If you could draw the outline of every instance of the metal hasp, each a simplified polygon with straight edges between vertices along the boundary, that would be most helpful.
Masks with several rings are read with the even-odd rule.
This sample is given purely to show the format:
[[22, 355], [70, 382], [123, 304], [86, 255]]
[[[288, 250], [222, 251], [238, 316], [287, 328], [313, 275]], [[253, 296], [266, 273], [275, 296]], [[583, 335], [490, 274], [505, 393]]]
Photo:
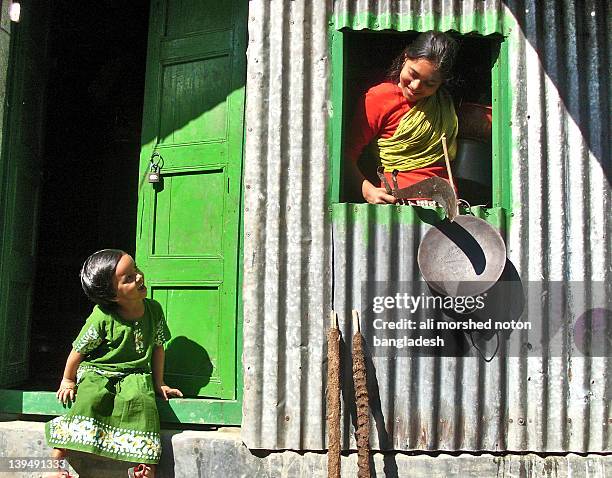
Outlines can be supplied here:
[[148, 174], [148, 182], [154, 184], [161, 182], [161, 169], [163, 165], [163, 159], [158, 152], [154, 152], [151, 157], [150, 162], [150, 170]]
[[377, 174], [385, 188], [387, 193], [392, 195], [397, 199], [410, 199], [423, 198], [431, 199], [439, 204], [444, 208], [447, 217], [452, 223], [458, 215], [458, 201], [455, 190], [445, 179], [438, 177], [433, 177], [426, 179], [406, 188], [399, 189], [396, 178], [399, 171], [395, 170], [392, 172], [394, 185], [392, 189], [384, 174], [384, 168], [380, 165], [377, 170]]

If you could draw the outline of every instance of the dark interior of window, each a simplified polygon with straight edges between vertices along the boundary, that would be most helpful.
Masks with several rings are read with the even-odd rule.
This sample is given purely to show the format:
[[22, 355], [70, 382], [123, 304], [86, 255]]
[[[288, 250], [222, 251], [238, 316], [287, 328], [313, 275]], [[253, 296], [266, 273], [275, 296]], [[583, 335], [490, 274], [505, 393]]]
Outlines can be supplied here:
[[[491, 70], [499, 54], [500, 36], [461, 35], [457, 34], [453, 37], [458, 41], [460, 48], [455, 63], [453, 78], [444, 85], [453, 97], [459, 121], [458, 151], [452, 166], [459, 197], [474, 205], [491, 206], [492, 196], [491, 165], [492, 79]], [[344, 146], [349, 142], [350, 123], [358, 100], [369, 88], [385, 79], [387, 71], [393, 60], [417, 36], [419, 32], [399, 33], [393, 32], [347, 31], [345, 35], [344, 108]], [[361, 170], [372, 182], [379, 183], [376, 174], [377, 162], [365, 151], [359, 162]], [[342, 186], [342, 202], [364, 202], [356, 186], [345, 181]]]
[[135, 243], [139, 155], [144, 90], [149, 4], [148, 0], [97, 2], [78, 2], [55, 0], [53, 4], [48, 41], [48, 74], [46, 80], [46, 115], [44, 137], [45, 148], [40, 216], [38, 226], [38, 245], [30, 348], [30, 379], [17, 388], [36, 390], [56, 390], [73, 340], [93, 307], [80, 289], [79, 268], [90, 253], [103, 248], [119, 248], [133, 254]]

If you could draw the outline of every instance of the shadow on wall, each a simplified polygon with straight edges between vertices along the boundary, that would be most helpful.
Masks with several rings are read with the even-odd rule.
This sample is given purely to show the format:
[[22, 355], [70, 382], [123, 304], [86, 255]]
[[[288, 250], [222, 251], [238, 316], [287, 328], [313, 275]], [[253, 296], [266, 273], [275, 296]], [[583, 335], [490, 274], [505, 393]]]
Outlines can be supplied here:
[[610, 105], [609, 91], [611, 74], [609, 59], [610, 30], [606, 23], [609, 16], [607, 10], [607, 2], [558, 2], [556, 8], [550, 9], [539, 4], [532, 9], [523, 1], [502, 0], [512, 13], [525, 37], [537, 54], [545, 73], [555, 86], [564, 105], [573, 120], [580, 130], [586, 144], [601, 166], [609, 185], [611, 184], [612, 164], [609, 139], [612, 134], [609, 123]]

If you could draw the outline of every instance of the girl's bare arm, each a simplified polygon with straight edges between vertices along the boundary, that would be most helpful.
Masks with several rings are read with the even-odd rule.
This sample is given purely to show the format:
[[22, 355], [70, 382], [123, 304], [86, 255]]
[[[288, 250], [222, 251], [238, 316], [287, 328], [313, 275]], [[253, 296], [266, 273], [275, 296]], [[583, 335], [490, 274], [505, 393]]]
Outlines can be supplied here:
[[396, 198], [393, 196], [386, 193], [385, 189], [374, 186], [363, 174], [360, 170], [356, 162], [349, 160], [345, 161], [345, 170], [348, 176], [353, 183], [358, 185], [363, 197], [368, 203], [375, 204], [392, 204], [396, 202]]
[[57, 398], [64, 403], [69, 399], [73, 401], [75, 397], [76, 389], [76, 373], [80, 363], [84, 360], [85, 356], [82, 354], [72, 349], [68, 357], [60, 386], [56, 394]]
[[152, 364], [153, 382], [154, 380], [155, 391], [167, 401], [170, 397], [182, 397], [183, 395], [179, 389], [172, 388], [166, 385], [163, 378], [164, 374], [164, 370], [165, 352], [163, 346], [159, 345], [156, 345], [153, 351]]

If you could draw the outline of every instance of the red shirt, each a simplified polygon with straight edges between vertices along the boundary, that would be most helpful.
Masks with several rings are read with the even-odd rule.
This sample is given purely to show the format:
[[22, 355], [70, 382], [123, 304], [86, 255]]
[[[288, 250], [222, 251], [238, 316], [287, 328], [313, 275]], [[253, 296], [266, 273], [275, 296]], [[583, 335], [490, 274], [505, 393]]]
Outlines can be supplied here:
[[[356, 162], [367, 145], [374, 140], [380, 138], [389, 138], [394, 134], [402, 118], [414, 106], [403, 95], [400, 89], [395, 83], [385, 82], [372, 87], [361, 97], [351, 124], [349, 137], [345, 150], [347, 160]], [[448, 179], [446, 166], [428, 166], [423, 168], [400, 172], [397, 177], [399, 188], [406, 187], [433, 176], [438, 176]], [[391, 173], [384, 173], [391, 185]]]

